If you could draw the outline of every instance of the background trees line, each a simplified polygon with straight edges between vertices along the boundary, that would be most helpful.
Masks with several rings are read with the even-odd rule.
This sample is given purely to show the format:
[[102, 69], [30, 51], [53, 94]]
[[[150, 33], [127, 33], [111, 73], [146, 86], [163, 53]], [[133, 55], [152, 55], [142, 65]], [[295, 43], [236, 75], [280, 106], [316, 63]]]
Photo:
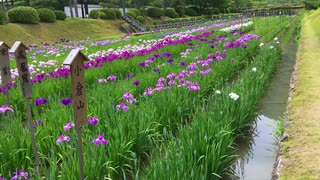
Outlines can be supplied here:
[[312, 8], [320, 6], [320, 0], [0, 0], [2, 2], [2, 6], [30, 6], [36, 8], [50, 8], [54, 10], [64, 10], [64, 6], [75, 7], [75, 4], [78, 3], [98, 4], [105, 8], [120, 8], [124, 6], [126, 7], [142, 9], [150, 7], [157, 7], [166, 9], [167, 7], [174, 8], [179, 15], [183, 15], [185, 10], [190, 11], [190, 9], [194, 10], [198, 15], [209, 15], [221, 13], [234, 13], [241, 12], [246, 9], [251, 9], [249, 8], [260, 6], [272, 4], [279, 4], [288, 3], [292, 4], [297, 3], [304, 3], [307, 8]]

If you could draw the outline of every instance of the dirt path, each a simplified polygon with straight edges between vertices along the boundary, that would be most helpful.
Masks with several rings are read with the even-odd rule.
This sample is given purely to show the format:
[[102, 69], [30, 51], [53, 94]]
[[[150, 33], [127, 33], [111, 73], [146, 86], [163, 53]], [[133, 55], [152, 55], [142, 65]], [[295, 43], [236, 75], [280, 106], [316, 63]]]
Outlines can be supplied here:
[[288, 129], [289, 139], [283, 143], [283, 160], [284, 164], [281, 171], [281, 179], [289, 180], [300, 179], [320, 179], [320, 10], [307, 14], [306, 14], [302, 22], [301, 42], [298, 50], [294, 86], [290, 102], [288, 107], [289, 123], [291, 124]]

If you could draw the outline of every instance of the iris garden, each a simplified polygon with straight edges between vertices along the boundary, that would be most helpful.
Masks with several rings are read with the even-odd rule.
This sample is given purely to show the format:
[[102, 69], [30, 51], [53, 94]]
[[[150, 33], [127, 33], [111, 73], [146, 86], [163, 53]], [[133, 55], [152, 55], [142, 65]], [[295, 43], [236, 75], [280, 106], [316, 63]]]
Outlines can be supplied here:
[[88, 112], [87, 125], [83, 127], [83, 138], [85, 177], [88, 179], [220, 179], [233, 174], [232, 166], [236, 159], [235, 144], [236, 139], [251, 131], [257, 116], [257, 105], [281, 57], [280, 43], [278, 37], [285, 28], [291, 25], [295, 17], [282, 16], [218, 22], [208, 22], [199, 26], [159, 31], [141, 36], [133, 36], [117, 40], [108, 40], [96, 42], [89, 39], [77, 42], [62, 39], [58, 42], [52, 44], [30, 45], [28, 50], [29, 70], [33, 84], [32, 113], [36, 135], [38, 151], [42, 173], [38, 172], [35, 167], [30, 134], [27, 123], [26, 105], [21, 93], [15, 61], [11, 61], [13, 83], [9, 84], [10, 104], [6, 104], [6, 88], [2, 86], [0, 90], [0, 138], [0, 179], [78, 179], [79, 169], [79, 162], [77, 154], [77, 140], [72, 109], [70, 69], [62, 64], [71, 49], [80, 48], [91, 60], [84, 65], [86, 83]]

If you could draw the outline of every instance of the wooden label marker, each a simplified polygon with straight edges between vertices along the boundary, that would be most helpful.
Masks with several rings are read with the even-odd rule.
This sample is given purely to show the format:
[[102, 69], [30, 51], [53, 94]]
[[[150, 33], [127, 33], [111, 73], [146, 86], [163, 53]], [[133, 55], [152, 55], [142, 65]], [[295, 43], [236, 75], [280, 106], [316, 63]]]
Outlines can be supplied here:
[[86, 97], [86, 93], [84, 73], [84, 61], [89, 61], [89, 58], [84, 55], [80, 50], [81, 49], [73, 49], [65, 60], [63, 64], [64, 65], [69, 65], [70, 67], [72, 83], [72, 96], [75, 122], [75, 126], [77, 131], [78, 137], [78, 150], [80, 166], [80, 180], [84, 180], [84, 163], [83, 159], [82, 140], [82, 136], [81, 127], [85, 125], [86, 124], [87, 114]]
[[27, 58], [26, 56], [26, 52], [25, 51], [29, 49], [25, 46], [25, 45], [20, 42], [22, 41], [16, 41], [12, 47], [9, 52], [12, 53], [14, 53], [18, 70], [20, 81], [24, 98], [28, 99], [29, 98], [32, 96], [32, 85], [30, 80], [30, 76]]
[[9, 46], [4, 43], [5, 42], [0, 42], [0, 62], [1, 80], [2, 81], [1, 83], [5, 88], [7, 99], [7, 105], [10, 105], [10, 99], [8, 85], [12, 81], [11, 74], [9, 58], [9, 51], [8, 53]]
[[12, 47], [9, 51], [10, 53], [14, 53], [18, 70], [20, 82], [21, 83], [22, 91], [23, 95], [26, 100], [26, 104], [28, 117], [29, 121], [29, 128], [31, 132], [31, 135], [33, 148], [36, 164], [38, 172], [41, 174], [40, 163], [39, 158], [37, 152], [36, 140], [35, 133], [35, 129], [31, 126], [33, 126], [31, 110], [30, 102], [29, 102], [32, 95], [32, 85], [30, 80], [30, 76], [27, 58], [26, 55], [26, 50], [29, 50], [28, 49], [25, 45], [20, 42], [22, 41], [16, 41]]

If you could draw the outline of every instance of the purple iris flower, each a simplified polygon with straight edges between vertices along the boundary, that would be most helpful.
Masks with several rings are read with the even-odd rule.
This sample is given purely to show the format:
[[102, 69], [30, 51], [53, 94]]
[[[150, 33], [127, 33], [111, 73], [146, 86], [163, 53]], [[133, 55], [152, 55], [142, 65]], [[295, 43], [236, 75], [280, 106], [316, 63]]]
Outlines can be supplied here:
[[137, 80], [133, 82], [133, 85], [138, 86], [142, 83], [138, 80]]
[[57, 145], [59, 145], [64, 141], [70, 142], [70, 137], [69, 136], [65, 136], [63, 133], [58, 139], [56, 142]]
[[116, 81], [117, 77], [113, 74], [111, 74], [107, 79], [107, 80]]
[[90, 117], [89, 120], [87, 124], [91, 124], [95, 126], [99, 123], [99, 119], [97, 117], [93, 116], [94, 117]]
[[174, 60], [171, 58], [166, 61], [171, 65], [173, 64]]
[[13, 173], [14, 175], [11, 180], [21, 180], [23, 178], [24, 179], [28, 179], [28, 173], [23, 171], [24, 170], [18, 170]]
[[141, 62], [140, 61], [139, 66], [144, 67], [148, 66], [147, 65], [145, 62]]
[[129, 107], [124, 104], [124, 102], [121, 102], [120, 104], [115, 107], [118, 109], [122, 109], [124, 111], [128, 111]]
[[70, 128], [75, 126], [76, 125], [72, 122], [67, 123], [64, 127], [64, 131], [69, 131]]
[[186, 66], [186, 62], [182, 61], [181, 63], [180, 61], [180, 66]]
[[101, 145], [99, 144], [108, 145], [109, 142], [107, 142], [109, 141], [105, 139], [103, 135], [98, 135], [97, 139], [96, 139], [92, 142], [96, 145]]
[[40, 125], [43, 126], [43, 121], [39, 119], [38, 121], [33, 124], [32, 128], [34, 129], [38, 128], [36, 127]]
[[9, 111], [14, 112], [14, 110], [6, 104], [4, 104], [4, 105], [0, 107], [0, 113], [4, 113], [5, 112], [8, 110]]
[[160, 69], [159, 68], [155, 68], [153, 71], [157, 73], [160, 73]]
[[128, 79], [135, 77], [133, 75], [129, 73], [128, 76], [127, 74], [125, 78]]
[[168, 52], [164, 52], [163, 55], [163, 57], [171, 57], [172, 55], [172, 54]]
[[71, 98], [65, 98], [61, 100], [61, 104], [68, 106], [71, 104], [73, 103], [71, 102], [73, 102]]
[[45, 98], [37, 98], [39, 99], [35, 100], [35, 105], [38, 106], [42, 104], [46, 104], [47, 103], [47, 99]]

